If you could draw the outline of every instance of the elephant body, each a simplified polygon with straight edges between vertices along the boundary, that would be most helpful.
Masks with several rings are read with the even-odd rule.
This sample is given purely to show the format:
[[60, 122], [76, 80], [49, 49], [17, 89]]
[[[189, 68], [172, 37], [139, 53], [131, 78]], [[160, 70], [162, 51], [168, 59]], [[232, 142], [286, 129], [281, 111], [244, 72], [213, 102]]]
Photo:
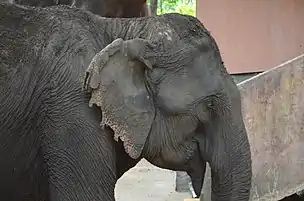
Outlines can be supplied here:
[[[99, 122], [101, 121], [100, 112], [88, 107], [89, 96], [81, 91], [83, 74], [92, 57], [104, 46], [103, 35], [96, 30], [85, 30], [90, 26], [94, 29], [94, 24], [85, 22], [90, 16], [80, 11], [82, 16], [74, 19], [68, 18], [68, 14], [58, 10], [61, 16], [53, 20], [49, 21], [54, 13], [48, 14], [47, 8], [43, 13], [29, 8], [25, 9], [14, 5], [0, 4], [0, 45], [1, 49], [0, 58], [0, 92], [1, 120], [0, 133], [1, 147], [0, 158], [1, 162], [0, 173], [1, 180], [0, 189], [0, 200], [27, 200], [36, 201], [47, 200], [54, 201], [65, 200], [114, 200], [114, 189], [117, 179], [128, 169], [136, 164], [139, 160], [132, 160], [123, 156], [124, 152], [120, 145], [113, 140], [113, 136], [100, 128]], [[73, 26], [73, 22], [79, 32], [73, 33]], [[116, 163], [120, 164], [122, 169], [116, 168]], [[120, 158], [116, 160], [116, 149]], [[124, 164], [124, 160], [129, 162]]]
[[59, 6], [47, 8], [34, 8], [2, 3], [0, 7], [0, 126], [0, 179], [0, 200], [48, 200], [53, 201], [114, 200], [114, 189], [117, 179], [143, 157], [158, 167], [179, 171], [185, 171], [190, 175], [194, 188], [199, 196], [203, 184], [206, 162], [210, 164], [212, 172], [213, 201], [222, 200], [248, 200], [251, 181], [251, 159], [249, 146], [240, 108], [240, 99], [238, 89], [223, 65], [216, 43], [201, 23], [194, 17], [177, 14], [169, 14], [152, 17], [124, 19], [103, 18], [81, 9]]

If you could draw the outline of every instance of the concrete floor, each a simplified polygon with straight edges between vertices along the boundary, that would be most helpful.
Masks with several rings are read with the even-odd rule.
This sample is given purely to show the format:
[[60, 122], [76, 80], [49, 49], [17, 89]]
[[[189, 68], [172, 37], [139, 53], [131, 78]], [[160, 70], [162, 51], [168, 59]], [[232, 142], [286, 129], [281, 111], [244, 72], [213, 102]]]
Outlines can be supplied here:
[[186, 198], [191, 198], [191, 194], [185, 193], [179, 193], [175, 192], [175, 172], [162, 169], [155, 167], [145, 160], [141, 160], [137, 165], [122, 176], [116, 185], [115, 194], [117, 201], [182, 201]]
[[[179, 193], [175, 192], [175, 172], [158, 168], [143, 159], [133, 168], [123, 175], [121, 179], [117, 183], [116, 187], [115, 192], [116, 201], [184, 201], [185, 198], [191, 198], [191, 193]], [[297, 198], [295, 195], [284, 199], [279, 201], [303, 201], [303, 198]]]

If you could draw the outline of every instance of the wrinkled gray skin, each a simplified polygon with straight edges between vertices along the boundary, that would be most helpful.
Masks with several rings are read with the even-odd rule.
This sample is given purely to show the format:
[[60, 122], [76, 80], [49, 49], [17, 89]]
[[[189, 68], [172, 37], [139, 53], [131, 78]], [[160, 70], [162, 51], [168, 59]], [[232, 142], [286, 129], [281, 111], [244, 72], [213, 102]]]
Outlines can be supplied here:
[[[212, 170], [212, 200], [248, 200], [251, 182], [251, 156], [245, 128], [242, 120], [240, 97], [237, 87], [223, 66], [219, 51], [214, 40], [196, 18], [176, 14], [134, 19], [110, 19], [102, 18], [80, 9], [61, 7], [54, 7], [46, 9], [25, 8], [14, 5], [0, 4], [0, 119], [5, 121], [0, 124], [0, 159], [2, 163], [0, 167], [0, 200], [8, 200], [43, 199], [53, 201], [66, 200], [114, 200], [114, 189], [118, 172], [115, 160], [115, 145], [113, 135], [120, 138], [127, 154], [134, 159], [145, 158], [155, 165], [169, 169], [188, 172], [192, 179], [194, 188], [201, 189], [207, 160]], [[121, 65], [104, 65], [119, 51], [134, 61]], [[100, 107], [102, 111], [102, 123], [110, 126], [114, 133], [110, 134], [100, 128]], [[85, 94], [82, 90], [83, 78], [87, 68], [85, 87], [92, 93]], [[99, 106], [88, 107], [89, 101]]]
[[[0, 0], [1, 1], [8, 3], [20, 4], [21, 5], [37, 7], [46, 7], [62, 5], [66, 5], [83, 9], [104, 17], [117, 17], [124, 18], [139, 17], [150, 16], [150, 12], [146, 3], [146, 0], [4, 0]], [[124, 151], [121, 140], [116, 145], [116, 164], [119, 168], [117, 170], [117, 174], [118, 178], [124, 174], [127, 170], [134, 166], [138, 163], [140, 159], [133, 159], [128, 156]]]
[[[62, 5], [67, 5], [73, 7], [80, 8], [86, 10], [103, 17], [115, 17], [124, 18], [141, 17], [150, 16], [150, 12], [145, 0], [5, 0], [0, 0], [0, 4], [3, 1], [3, 3], [11, 3], [23, 5], [27, 6], [40, 7], [46, 7]], [[124, 151], [121, 140], [119, 143], [116, 143], [116, 159], [116, 164], [119, 168], [117, 170], [117, 174], [118, 178], [124, 174], [128, 170], [133, 167], [138, 163], [140, 159], [133, 159], [128, 156]]]

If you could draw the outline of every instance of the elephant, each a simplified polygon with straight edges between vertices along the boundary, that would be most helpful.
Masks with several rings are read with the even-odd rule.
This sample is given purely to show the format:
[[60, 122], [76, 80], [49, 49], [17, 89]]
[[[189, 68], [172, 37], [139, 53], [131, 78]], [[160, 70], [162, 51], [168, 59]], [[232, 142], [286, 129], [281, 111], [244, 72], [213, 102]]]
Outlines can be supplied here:
[[[250, 147], [241, 112], [240, 94], [233, 80], [224, 67], [218, 47], [214, 39], [199, 20], [195, 17], [173, 13], [150, 17], [136, 18], [102, 18], [85, 10], [66, 6], [55, 6], [47, 8], [38, 8], [2, 3], [0, 9], [0, 117], [1, 164], [0, 169], [0, 200], [48, 200], [53, 201], [66, 200], [114, 200], [114, 189], [117, 178], [137, 161], [142, 158], [159, 167], [177, 171], [185, 171], [190, 175], [195, 191], [199, 196], [203, 183], [207, 161], [210, 165], [212, 173], [212, 200], [248, 200], [251, 186], [251, 162]], [[125, 163], [118, 160], [121, 152], [131, 159]]]
[[[9, 0], [5, 3], [12, 3], [29, 6], [40, 7], [46, 7], [58, 5], [67, 5], [72, 6], [90, 11], [98, 15], [106, 17], [117, 17], [124, 18], [139, 17], [150, 16], [150, 12], [145, 0], [119, 0], [115, 1], [111, 0], [97, 0], [91, 1], [85, 0], [87, 1], [81, 0], [37, 0]], [[141, 159], [133, 159], [128, 156], [124, 151], [125, 150], [121, 147], [123, 142], [119, 141], [121, 142], [115, 144], [117, 154], [116, 155], [117, 160], [116, 161], [118, 167], [117, 172], [117, 179], [121, 177], [125, 172], [136, 165]]]
[[139, 17], [150, 16], [150, 11], [147, 5], [146, 0], [9, 0], [13, 3], [30, 6], [41, 7], [46, 7], [58, 5], [69, 5], [75, 7], [84, 9], [89, 11], [95, 14], [105, 17], [111, 17], [126, 18]]
[[[89, 0], [37, 0], [7, 0], [6, 3], [12, 3], [29, 6], [40, 7], [46, 7], [58, 5], [67, 5], [72, 6], [90, 11], [95, 14], [105, 17], [115, 17], [126, 18], [139, 17], [150, 16], [150, 12], [145, 0], [99, 0], [87, 1]], [[117, 178], [119, 178], [128, 170], [133, 167], [138, 163], [140, 159], [133, 159], [128, 156], [124, 151], [121, 146], [122, 146], [121, 142], [115, 144], [117, 153], [115, 158], [117, 158], [116, 162], [119, 168], [117, 170]]]

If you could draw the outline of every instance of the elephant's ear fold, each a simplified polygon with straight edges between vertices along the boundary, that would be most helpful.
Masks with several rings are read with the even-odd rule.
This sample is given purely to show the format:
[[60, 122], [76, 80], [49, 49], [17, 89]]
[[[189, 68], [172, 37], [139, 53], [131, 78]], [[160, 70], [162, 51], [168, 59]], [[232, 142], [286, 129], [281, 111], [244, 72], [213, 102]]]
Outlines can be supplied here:
[[102, 114], [102, 123], [110, 126], [114, 131], [116, 141], [118, 137], [123, 141], [125, 149], [129, 156], [135, 159], [139, 157], [143, 149], [153, 121], [155, 113], [152, 98], [146, 89], [145, 72], [148, 69], [145, 63], [139, 60], [134, 52], [130, 55], [126, 54], [126, 46], [124, 46], [126, 42], [121, 39], [117, 39], [94, 56], [86, 73], [85, 86], [91, 93], [90, 105], [95, 104], [101, 108]]

